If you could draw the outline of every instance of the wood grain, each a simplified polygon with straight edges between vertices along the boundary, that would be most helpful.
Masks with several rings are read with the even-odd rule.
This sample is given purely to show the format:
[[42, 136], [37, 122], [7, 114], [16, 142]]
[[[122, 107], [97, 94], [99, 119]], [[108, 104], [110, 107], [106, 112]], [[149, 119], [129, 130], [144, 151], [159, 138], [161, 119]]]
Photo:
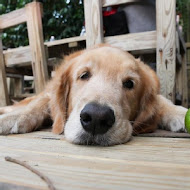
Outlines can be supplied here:
[[114, 46], [122, 49], [126, 51], [144, 50], [155, 50], [156, 48], [156, 31], [149, 31], [151, 32], [134, 33], [122, 35], [116, 36], [106, 37], [104, 38], [104, 42]]
[[[8, 67], [12, 67], [10, 68], [17, 67], [22, 67], [31, 66], [32, 64], [32, 58], [31, 51], [29, 46], [25, 46], [27, 47], [21, 47], [7, 50], [3, 51], [5, 66]], [[57, 58], [49, 58], [48, 61], [48, 66], [54, 66], [60, 63], [61, 59]]]
[[86, 36], [78, 36], [76, 37], [66, 38], [58, 40], [47, 42], [43, 43], [49, 47], [59, 45], [70, 43], [74, 42], [85, 41], [86, 40]]
[[118, 189], [126, 189], [141, 190], [149, 190], [156, 189], [163, 190], [167, 189], [178, 190], [188, 190], [190, 187], [190, 159], [189, 161], [190, 152], [189, 145], [190, 141], [189, 137], [185, 139], [181, 138], [135, 137], [128, 143], [110, 147], [87, 146], [75, 145], [71, 144], [65, 141], [63, 136], [59, 135], [54, 135], [50, 132], [40, 131], [27, 134], [6, 136], [8, 137], [0, 136], [0, 182], [19, 186], [19, 185], [31, 188], [40, 189], [46, 189], [46, 185], [40, 179], [30, 172], [21, 167], [4, 161], [4, 156], [12, 156], [29, 164], [33, 167], [46, 174], [52, 181], [58, 190], [65, 189], [93, 189], [102, 190], [109, 189], [113, 190]]
[[42, 20], [42, 7], [41, 3], [37, 2], [33, 2], [26, 5], [27, 19], [27, 23], [29, 42], [31, 50], [32, 60], [32, 67], [34, 76], [36, 93], [40, 93], [43, 90], [49, 77], [48, 76], [47, 62], [45, 52], [43, 35]]
[[5, 156], [5, 160], [9, 162], [11, 162], [15, 164], [17, 164], [24, 167], [40, 177], [41, 179], [47, 183], [48, 187], [49, 190], [56, 190], [53, 184], [49, 178], [42, 173], [40, 172], [36, 169], [32, 167], [26, 163], [22, 161], [15, 159], [11, 157], [7, 156], [6, 158]]
[[11, 67], [19, 65], [22, 66], [22, 65], [25, 66], [27, 65], [25, 64], [29, 62], [31, 66], [32, 57], [31, 52], [31, 48], [28, 46], [24, 46], [26, 47], [22, 47], [11, 49], [10, 49], [3, 51], [4, 56], [5, 64], [7, 67]]
[[157, 51], [156, 49], [157, 55], [157, 74], [160, 80], [161, 84], [161, 94], [163, 95], [174, 102], [175, 97], [175, 93], [174, 91], [175, 87], [176, 67], [176, 46], [175, 42], [176, 34], [176, 0], [157, 0], [156, 3], [156, 12], [157, 34]]
[[1, 89], [0, 96], [0, 107], [3, 106], [5, 106], [9, 104], [8, 90], [7, 85], [6, 78], [5, 67], [3, 55], [2, 37], [2, 33], [0, 33], [0, 91]]
[[[9, 67], [18, 66], [22, 67], [23, 66], [27, 66], [31, 65], [32, 60], [31, 49], [29, 46], [24, 46], [26, 47], [22, 47], [5, 50], [3, 51], [5, 63], [6, 66]], [[77, 37], [67, 38], [65, 39], [57, 40], [50, 42], [45, 42], [44, 45], [47, 45], [45, 46], [50, 47], [64, 44], [68, 44], [74, 42], [85, 41], [86, 39], [86, 37], [84, 36], [79, 36]], [[48, 65], [52, 65], [52, 59], [48, 61]], [[55, 62], [55, 59], [54, 60]]]
[[95, 44], [99, 44], [103, 42], [103, 32], [102, 7], [101, 0], [94, 0], [88, 1], [90, 0], [84, 0], [85, 19], [86, 37], [86, 47], [88, 48], [94, 46]]
[[0, 16], [0, 27], [1, 31], [3, 29], [9, 28], [22, 23], [26, 22], [27, 18], [26, 20], [26, 12], [25, 8], [21, 8], [21, 9], [16, 10], [6, 14]]
[[18, 185], [20, 186], [16, 185], [15, 185], [4, 183], [0, 183], [0, 189], [3, 190], [12, 190], [10, 189], [15, 190], [37, 190], [37, 189], [26, 187]]
[[21, 78], [14, 78], [14, 95], [15, 97], [18, 96], [23, 93], [24, 83], [24, 76], [19, 77]]

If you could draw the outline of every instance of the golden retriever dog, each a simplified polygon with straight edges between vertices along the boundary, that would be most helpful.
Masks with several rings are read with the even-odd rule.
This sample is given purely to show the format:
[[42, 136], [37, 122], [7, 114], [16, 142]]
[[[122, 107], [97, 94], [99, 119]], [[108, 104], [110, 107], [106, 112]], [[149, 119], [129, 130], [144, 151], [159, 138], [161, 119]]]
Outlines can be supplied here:
[[74, 53], [67, 57], [57, 70], [55, 76], [48, 84], [45, 90], [40, 94], [34, 97], [28, 98], [12, 106], [0, 108], [0, 134], [4, 135], [16, 133], [27, 133], [39, 129], [47, 118], [51, 117], [53, 121], [52, 131], [57, 134], [64, 134], [66, 140], [76, 144], [92, 144], [104, 146], [114, 145], [124, 143], [130, 140], [132, 134], [153, 132], [159, 125], [164, 129], [174, 131], [185, 131], [184, 123], [184, 119], [187, 109], [180, 106], [176, 106], [161, 95], [159, 95], [159, 90], [160, 86], [158, 78], [153, 70], [148, 66], [128, 53], [116, 48], [104, 45], [86, 50], [81, 51]]

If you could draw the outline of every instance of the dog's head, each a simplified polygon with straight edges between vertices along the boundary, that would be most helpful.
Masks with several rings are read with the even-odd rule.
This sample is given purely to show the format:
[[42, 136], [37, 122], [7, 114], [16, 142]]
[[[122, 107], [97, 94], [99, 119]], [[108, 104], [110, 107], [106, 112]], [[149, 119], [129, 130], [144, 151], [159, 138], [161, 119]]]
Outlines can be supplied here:
[[53, 130], [56, 133], [61, 133], [64, 131], [65, 138], [72, 143], [81, 144], [97, 144], [105, 146], [124, 143], [128, 141], [133, 133], [139, 133], [152, 131], [157, 126], [156, 105], [156, 97], [159, 90], [159, 83], [155, 73], [147, 66], [139, 60], [135, 59], [132, 55], [119, 49], [107, 46], [100, 47], [78, 52], [69, 56], [58, 70], [55, 77], [53, 87], [53, 93], [50, 106], [52, 116], [54, 121]]

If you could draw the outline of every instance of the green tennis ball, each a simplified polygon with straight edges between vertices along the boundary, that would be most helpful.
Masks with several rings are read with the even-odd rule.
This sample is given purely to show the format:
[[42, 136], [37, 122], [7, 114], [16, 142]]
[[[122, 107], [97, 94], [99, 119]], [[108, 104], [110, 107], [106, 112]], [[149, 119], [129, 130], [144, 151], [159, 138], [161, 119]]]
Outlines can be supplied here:
[[185, 127], [188, 133], [190, 133], [190, 109], [188, 109], [188, 110], [185, 117]]

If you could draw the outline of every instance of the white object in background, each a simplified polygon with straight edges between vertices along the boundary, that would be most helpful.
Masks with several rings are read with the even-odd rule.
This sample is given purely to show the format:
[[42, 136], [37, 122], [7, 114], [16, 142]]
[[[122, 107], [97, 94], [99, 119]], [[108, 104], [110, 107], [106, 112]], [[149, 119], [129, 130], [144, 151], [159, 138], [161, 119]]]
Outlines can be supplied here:
[[53, 37], [52, 35], [50, 38], [50, 41], [54, 41], [55, 39], [54, 35]]
[[179, 23], [180, 17], [179, 15], [176, 15], [176, 19], [177, 25]]
[[179, 25], [179, 29], [181, 33], [183, 33], [183, 29], [182, 25]]
[[86, 31], [84, 26], [82, 26], [82, 30], [81, 31], [80, 36], [85, 36], [86, 35]]

